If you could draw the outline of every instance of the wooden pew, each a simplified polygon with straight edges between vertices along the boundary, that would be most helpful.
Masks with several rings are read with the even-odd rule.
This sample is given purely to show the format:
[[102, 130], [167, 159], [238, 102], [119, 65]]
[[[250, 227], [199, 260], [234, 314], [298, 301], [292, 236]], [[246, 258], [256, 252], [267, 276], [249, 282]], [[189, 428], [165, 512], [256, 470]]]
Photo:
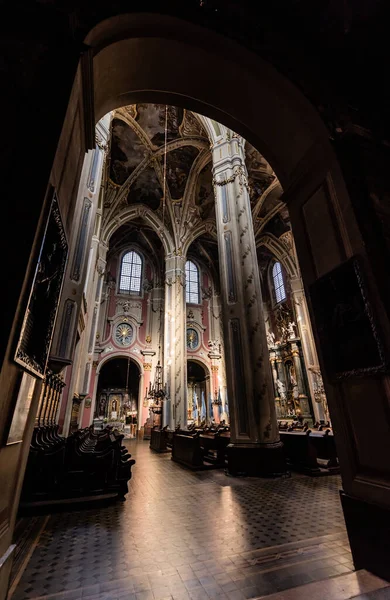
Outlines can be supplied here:
[[214, 432], [211, 431], [200, 434], [200, 445], [203, 451], [203, 456], [205, 461], [209, 462], [215, 466], [224, 467], [225, 465], [226, 448], [230, 441], [230, 433], [221, 429]]
[[339, 468], [333, 434], [329, 430], [322, 432], [308, 430], [306, 431], [280, 431], [280, 437], [283, 444], [287, 462], [291, 468], [302, 472], [311, 476], [317, 476], [334, 474], [339, 473]]
[[169, 452], [170, 450], [167, 445], [168, 439], [168, 433], [167, 429], [161, 429], [155, 428], [151, 430], [150, 448], [156, 452], [162, 453]]
[[76, 431], [66, 439], [59, 436], [56, 431], [43, 433], [39, 427], [33, 436], [27, 470], [22, 492], [21, 508], [64, 503], [86, 501], [96, 498], [117, 498], [123, 501], [128, 491], [128, 482], [132, 475], [131, 469], [135, 462], [122, 443], [124, 436], [117, 431], [107, 428], [101, 432], [94, 432], [92, 428]]
[[184, 465], [193, 470], [197, 470], [204, 469], [203, 455], [200, 444], [199, 434], [188, 435], [175, 432], [173, 436], [172, 455], [172, 460]]
[[324, 468], [328, 469], [330, 473], [335, 474], [340, 472], [340, 470], [333, 433], [328, 429], [323, 432], [312, 432], [311, 439], [315, 447], [317, 455], [317, 463]]
[[284, 450], [288, 464], [291, 468], [302, 472], [312, 476], [320, 475], [320, 468], [317, 462], [317, 456], [315, 448], [310, 439], [310, 431], [304, 432], [282, 431], [280, 433], [280, 438], [284, 446]]

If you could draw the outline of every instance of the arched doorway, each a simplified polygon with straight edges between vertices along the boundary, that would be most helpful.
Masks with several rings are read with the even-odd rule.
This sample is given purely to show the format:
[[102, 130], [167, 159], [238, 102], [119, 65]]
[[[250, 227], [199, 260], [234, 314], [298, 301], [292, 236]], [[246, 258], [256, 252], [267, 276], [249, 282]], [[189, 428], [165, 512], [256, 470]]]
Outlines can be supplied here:
[[[152, 101], [180, 102], [228, 125], [258, 147], [271, 162], [286, 190], [285, 200], [289, 204], [304, 280], [307, 287], [353, 254], [359, 252], [364, 256], [374, 292], [378, 292], [373, 271], [337, 164], [320, 118], [301, 94], [258, 57], [213, 33], [174, 19], [151, 15], [136, 15], [131, 18], [121, 15], [97, 26], [87, 39], [102, 60], [95, 60], [95, 75], [96, 113], [98, 117], [115, 106], [124, 105], [137, 97]], [[390, 503], [390, 487], [379, 480], [382, 472], [387, 480], [386, 470], [381, 461], [385, 436], [376, 436], [369, 433], [388, 427], [389, 420], [385, 410], [386, 392], [382, 378], [368, 375], [357, 384], [353, 377], [340, 383], [329, 380], [325, 382], [335, 428], [340, 431], [339, 450], [345, 489], [353, 496], [386, 505]], [[32, 226], [30, 222], [20, 225], [20, 259], [9, 303], [14, 314], [25, 271], [28, 279], [35, 266], [31, 260], [31, 269], [26, 270], [31, 250], [31, 235], [23, 236]], [[60, 195], [71, 228], [72, 221], [70, 177], [61, 177], [66, 170], [60, 166], [52, 180], [59, 188], [61, 179], [65, 182]], [[75, 126], [75, 144], [68, 143], [69, 156], [76, 152], [80, 153], [79, 132]], [[7, 365], [4, 377], [14, 385], [16, 367]], [[184, 63], [184, 68], [172, 69], [168, 80], [170, 68], [169, 55]], [[372, 404], [370, 431], [365, 420], [367, 396]], [[43, 172], [31, 183], [42, 189], [42, 177], [47, 183], [47, 173]], [[25, 284], [20, 303], [22, 312], [29, 292], [29, 286]], [[381, 326], [388, 333], [388, 321], [379, 305]], [[40, 208], [30, 213], [37, 224]], [[62, 149], [57, 158], [59, 163], [64, 162]], [[13, 459], [15, 466], [20, 457], [15, 451]], [[316, 235], [322, 229], [330, 234], [325, 236]], [[72, 130], [72, 122], [68, 120], [65, 129]], [[189, 63], [196, 68], [196, 72], [187, 68]], [[120, 40], [131, 38], [123, 45]], [[214, 71], [218, 64], [218, 77]]]
[[[365, 262], [380, 326], [388, 334], [390, 325], [381, 300], [380, 281], [376, 281], [375, 266], [368, 255], [362, 232], [359, 227], [353, 203], [349, 197], [340, 167], [329, 139], [329, 134], [319, 115], [303, 94], [269, 64], [243, 47], [212, 32], [175, 18], [149, 14], [116, 16], [100, 23], [85, 37], [86, 44], [92, 48], [94, 83], [95, 115], [97, 120], [112, 109], [139, 101], [173, 104], [194, 110], [224, 124], [240, 134], [264, 155], [275, 171], [285, 191], [283, 198], [289, 209], [304, 286], [308, 293], [314, 283], [356, 254], [360, 254]], [[382, 407], [388, 402], [383, 379], [370, 375], [356, 383], [354, 376], [341, 382], [325, 373], [324, 383], [335, 431], [344, 431], [337, 439], [344, 488], [350, 495], [390, 505], [390, 485], [385, 490], [358, 476], [362, 456], [366, 457], [367, 429], [361, 415], [366, 413], [366, 397], [373, 398], [372, 413], [372, 429], [381, 429], [383, 422], [389, 428], [389, 420]], [[370, 457], [365, 467], [376, 472], [377, 459], [383, 452], [382, 440], [370, 435]], [[218, 146], [218, 125], [214, 123], [215, 142]], [[319, 346], [320, 361], [323, 365], [321, 346]], [[311, 318], [316, 316], [310, 303]], [[169, 68], [174, 60], [177, 69]], [[218, 64], [218, 78], [214, 75]]]
[[197, 425], [211, 420], [212, 416], [210, 409], [211, 405], [209, 401], [210, 391], [210, 376], [207, 374], [204, 366], [198, 362], [193, 360], [187, 360], [187, 388], [188, 410], [188, 424], [193, 424]]
[[140, 384], [140, 371], [136, 362], [128, 358], [116, 357], [106, 362], [100, 370], [96, 396], [95, 411], [95, 423], [112, 424], [123, 429], [128, 436], [135, 438], [138, 421], [139, 394]]

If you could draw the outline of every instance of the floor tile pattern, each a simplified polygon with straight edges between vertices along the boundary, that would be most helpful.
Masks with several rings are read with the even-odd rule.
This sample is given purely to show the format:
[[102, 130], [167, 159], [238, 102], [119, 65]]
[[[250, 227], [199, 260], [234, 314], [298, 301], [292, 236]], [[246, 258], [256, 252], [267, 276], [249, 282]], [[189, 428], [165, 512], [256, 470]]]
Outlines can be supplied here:
[[268, 594], [353, 570], [338, 491], [342, 485], [338, 476], [312, 478], [294, 474], [291, 478], [274, 479], [230, 478], [221, 471], [191, 472], [170, 460], [170, 454], [159, 455], [150, 451], [147, 442], [125, 442], [136, 461], [127, 501], [103, 508], [52, 514], [11, 600], [25, 600], [43, 597], [50, 599], [127, 600], [192, 600], [214, 598], [240, 600]]

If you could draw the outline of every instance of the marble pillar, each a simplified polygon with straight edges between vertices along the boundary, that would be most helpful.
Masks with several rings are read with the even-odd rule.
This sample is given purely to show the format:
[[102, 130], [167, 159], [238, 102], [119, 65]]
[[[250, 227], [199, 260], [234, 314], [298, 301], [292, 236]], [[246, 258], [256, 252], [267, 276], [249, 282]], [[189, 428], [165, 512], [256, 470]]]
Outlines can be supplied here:
[[268, 475], [283, 473], [286, 468], [277, 426], [273, 385], [266, 336], [260, 283], [244, 153], [243, 140], [237, 136], [228, 136], [213, 147], [213, 167], [217, 229], [219, 248], [222, 301], [225, 339], [227, 380], [231, 423], [231, 443], [228, 449], [228, 469], [231, 474]]
[[181, 428], [187, 428], [187, 383], [185, 326], [186, 322], [185, 285], [185, 257], [179, 250], [166, 256], [165, 289], [164, 340], [164, 382], [167, 387], [167, 397], [170, 402], [170, 408], [169, 423], [171, 428], [176, 428], [179, 424]]

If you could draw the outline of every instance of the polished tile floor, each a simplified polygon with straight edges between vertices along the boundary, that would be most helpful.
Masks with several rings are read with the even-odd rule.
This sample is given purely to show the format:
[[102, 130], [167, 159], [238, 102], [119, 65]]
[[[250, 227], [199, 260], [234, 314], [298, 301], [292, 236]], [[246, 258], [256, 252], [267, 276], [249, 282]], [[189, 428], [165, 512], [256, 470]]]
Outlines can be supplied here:
[[194, 600], [212, 598], [239, 600], [266, 595], [352, 571], [353, 567], [338, 492], [342, 484], [338, 476], [312, 478], [293, 474], [291, 478], [273, 480], [228, 477], [221, 471], [190, 472], [172, 461], [169, 454], [158, 455], [149, 450], [148, 443], [130, 440], [125, 443], [136, 460], [127, 501], [102, 508], [53, 514], [47, 519], [35, 549], [13, 594], [12, 600], [25, 600], [46, 597], [51, 600], [79, 599], [94, 600]]

